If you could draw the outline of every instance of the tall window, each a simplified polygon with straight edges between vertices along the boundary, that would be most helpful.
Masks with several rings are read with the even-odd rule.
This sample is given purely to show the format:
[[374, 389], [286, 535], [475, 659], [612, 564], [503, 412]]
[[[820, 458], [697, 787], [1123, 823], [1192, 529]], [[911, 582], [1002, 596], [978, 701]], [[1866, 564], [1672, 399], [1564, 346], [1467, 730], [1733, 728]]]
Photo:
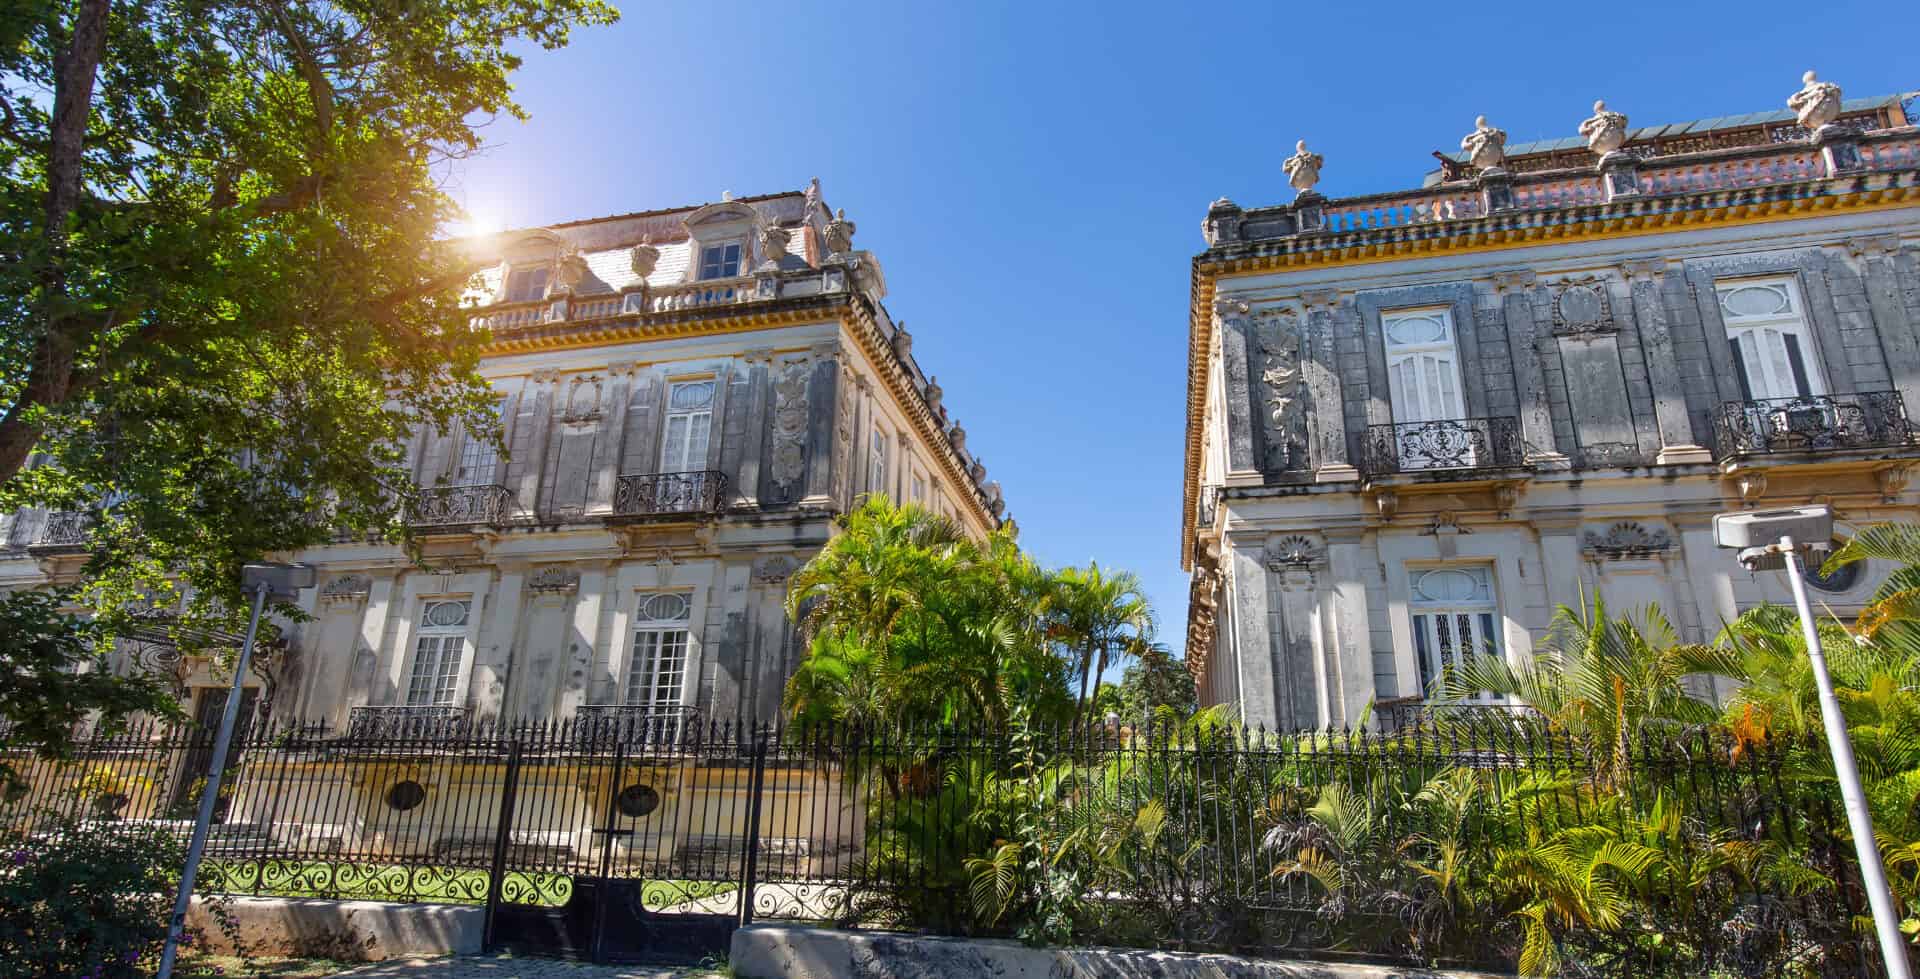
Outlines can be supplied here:
[[[495, 480], [495, 472], [499, 459], [499, 448], [490, 436], [484, 436], [467, 430], [462, 443], [460, 457], [454, 475], [454, 484], [466, 486], [492, 484]], [[496, 422], [501, 416], [503, 405], [497, 401], [492, 408]]]
[[544, 298], [550, 272], [546, 265], [510, 269], [507, 277], [504, 302], [529, 302]]
[[887, 466], [887, 434], [877, 426], [872, 429], [869, 450], [868, 492], [873, 493], [884, 493], [886, 488]]
[[1791, 276], [1760, 279], [1739, 279], [1715, 284], [1744, 400], [1790, 399], [1824, 394], [1818, 371], [1813, 367], [1811, 338], [1797, 284]]
[[923, 476], [916, 474], [912, 477], [911, 486], [911, 498], [914, 503], [924, 505], [926, 501], [926, 482]]
[[663, 592], [642, 596], [636, 618], [633, 649], [626, 680], [624, 704], [631, 706], [671, 707], [680, 705], [687, 665], [691, 603], [691, 593]]
[[701, 249], [700, 278], [704, 280], [735, 277], [740, 274], [742, 246], [739, 241], [707, 245]]
[[[1437, 679], [1464, 664], [1471, 656], [1500, 656], [1497, 622], [1499, 618], [1492, 587], [1492, 568], [1483, 566], [1409, 569], [1411, 622], [1422, 690], [1431, 692]], [[1471, 699], [1492, 700], [1492, 694], [1482, 694]]]
[[1466, 416], [1462, 396], [1455, 333], [1449, 309], [1438, 308], [1389, 312], [1382, 315], [1391, 403], [1395, 423], [1461, 419]]
[[406, 703], [415, 706], [444, 706], [453, 704], [456, 690], [464, 659], [465, 634], [471, 609], [471, 601], [436, 600], [427, 602], [423, 610], [416, 641]]
[[669, 387], [668, 407], [662, 447], [660, 471], [664, 473], [689, 472], [706, 468], [716, 382], [712, 380], [676, 382]]

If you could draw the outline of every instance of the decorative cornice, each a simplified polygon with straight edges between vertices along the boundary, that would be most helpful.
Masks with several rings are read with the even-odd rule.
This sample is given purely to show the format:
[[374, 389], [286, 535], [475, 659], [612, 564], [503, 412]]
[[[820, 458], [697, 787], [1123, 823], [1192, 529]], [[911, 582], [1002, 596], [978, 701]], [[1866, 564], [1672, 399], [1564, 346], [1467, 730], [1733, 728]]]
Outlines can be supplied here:
[[[1383, 263], [1442, 253], [1487, 253], [1522, 249], [1571, 241], [1640, 237], [1712, 225], [1721, 227], [1773, 222], [1834, 213], [1861, 213], [1907, 207], [1920, 198], [1920, 182], [1910, 181], [1906, 185], [1844, 190], [1828, 195], [1786, 196], [1786, 192], [1807, 189], [1805, 184], [1685, 195], [1685, 200], [1702, 202], [1700, 207], [1655, 211], [1651, 208], [1680, 199], [1642, 198], [1591, 207], [1557, 209], [1353, 232], [1303, 235], [1273, 243], [1263, 252], [1260, 243], [1228, 250], [1249, 252], [1238, 256], [1208, 252], [1194, 257], [1191, 266], [1188, 396], [1181, 552], [1182, 568], [1191, 568], [1212, 338], [1212, 310], [1218, 278], [1297, 269]], [[1559, 225], [1524, 218], [1560, 216], [1578, 210], [1580, 220]], [[1303, 242], [1315, 247], [1288, 249]], [[1852, 186], [1859, 178], [1847, 177], [1845, 183]]]

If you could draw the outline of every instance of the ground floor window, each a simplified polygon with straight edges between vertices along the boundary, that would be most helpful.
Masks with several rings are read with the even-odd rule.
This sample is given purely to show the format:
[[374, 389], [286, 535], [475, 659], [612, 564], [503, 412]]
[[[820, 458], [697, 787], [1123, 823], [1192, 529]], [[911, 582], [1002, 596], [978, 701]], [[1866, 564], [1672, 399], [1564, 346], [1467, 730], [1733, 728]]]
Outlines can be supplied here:
[[[1498, 621], [1499, 617], [1492, 586], [1492, 568], [1484, 566], [1453, 566], [1409, 569], [1411, 625], [1422, 690], [1431, 692], [1442, 677], [1465, 663], [1472, 656], [1500, 656]], [[1489, 693], [1475, 699], [1494, 700]]]
[[633, 649], [626, 682], [624, 703], [630, 706], [670, 707], [681, 705], [690, 641], [691, 594], [681, 592], [663, 592], [641, 596], [636, 621]]
[[414, 706], [445, 706], [453, 704], [464, 659], [465, 636], [471, 608], [470, 601], [428, 601], [423, 608], [405, 703]]

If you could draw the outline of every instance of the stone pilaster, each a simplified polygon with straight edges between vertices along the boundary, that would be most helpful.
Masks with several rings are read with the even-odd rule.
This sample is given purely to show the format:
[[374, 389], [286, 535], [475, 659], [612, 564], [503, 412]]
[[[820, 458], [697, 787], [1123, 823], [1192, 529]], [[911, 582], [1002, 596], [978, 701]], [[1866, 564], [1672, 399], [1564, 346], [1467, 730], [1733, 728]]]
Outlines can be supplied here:
[[1629, 286], [1637, 331], [1647, 367], [1661, 446], [1656, 457], [1657, 465], [1672, 465], [1712, 462], [1711, 452], [1696, 441], [1686, 402], [1684, 384], [1679, 372], [1677, 356], [1660, 293], [1660, 284], [1666, 269], [1665, 263], [1657, 259], [1624, 261], [1620, 269]]
[[749, 508], [757, 507], [762, 469], [767, 452], [768, 418], [768, 396], [771, 386], [772, 351], [765, 348], [747, 351], [742, 358], [742, 365], [747, 374], [748, 395], [740, 409], [744, 413], [745, 423], [742, 451], [733, 492], [736, 505]]
[[485, 610], [485, 625], [476, 644], [475, 661], [469, 687], [469, 698], [476, 720], [496, 720], [502, 716], [512, 676], [517, 635], [522, 602], [521, 591], [525, 576], [524, 568], [501, 569]]
[[552, 427], [552, 415], [559, 374], [554, 370], [539, 370], [529, 377], [527, 391], [523, 392], [521, 414], [528, 427], [527, 459], [514, 461], [513, 468], [519, 471], [518, 484], [511, 486], [521, 510], [537, 513], [540, 501], [540, 478], [546, 467], [547, 453]]
[[1252, 340], [1249, 307], [1243, 302], [1223, 298], [1214, 302], [1221, 357], [1226, 423], [1225, 435], [1228, 452], [1228, 482], [1261, 482], [1259, 462], [1255, 452], [1254, 390], [1251, 381], [1253, 352], [1249, 347]]
[[565, 641], [564, 668], [555, 697], [555, 716], [562, 719], [571, 717], [577, 708], [590, 702], [592, 672], [595, 665], [599, 615], [603, 598], [608, 590], [607, 568], [588, 565], [580, 571], [576, 587], [577, 593]]
[[840, 454], [836, 449], [836, 415], [842, 398], [841, 355], [838, 343], [816, 345], [811, 352], [811, 377], [807, 394], [807, 456], [804, 486], [799, 503], [804, 506], [825, 508], [832, 505], [834, 485], [841, 475], [834, 471]]
[[603, 419], [592, 483], [586, 503], [587, 512], [609, 512], [612, 507], [622, 459], [620, 448], [623, 444], [629, 413], [627, 408], [637, 367], [633, 362], [615, 362], [609, 364], [606, 400], [599, 406]]
[[1318, 629], [1316, 576], [1315, 565], [1269, 562], [1277, 589], [1278, 621], [1277, 626], [1278, 644], [1272, 649], [1278, 729], [1285, 731], [1326, 728], [1331, 723], [1335, 709], [1329, 693], [1338, 687], [1338, 668]]
[[1536, 514], [1532, 522], [1540, 541], [1542, 572], [1549, 609], [1565, 606], [1580, 608], [1584, 601], [1582, 592], [1585, 570], [1580, 537], [1582, 525], [1578, 509], [1564, 512]]
[[388, 621], [399, 601], [397, 590], [397, 571], [388, 570], [371, 573], [365, 611], [359, 622], [359, 633], [353, 652], [346, 685], [346, 695], [333, 722], [337, 729], [343, 729], [351, 707], [371, 705], [380, 686], [380, 657]]
[[1261, 533], [1229, 535], [1227, 551], [1227, 587], [1231, 602], [1233, 634], [1230, 639], [1238, 653], [1240, 708], [1243, 721], [1250, 726], [1264, 726], [1270, 731], [1282, 725], [1278, 702], [1280, 677], [1275, 669], [1277, 656], [1271, 632], [1268, 574], [1264, 553], [1265, 535]]
[[1337, 683], [1329, 685], [1329, 699], [1334, 712], [1328, 722], [1338, 726], [1358, 726], [1368, 704], [1375, 698], [1374, 663], [1366, 575], [1367, 556], [1361, 529], [1328, 531], [1327, 569], [1330, 616], [1327, 659], [1334, 664]]
[[1310, 290], [1302, 293], [1301, 300], [1307, 310], [1306, 341], [1307, 350], [1302, 362], [1304, 388], [1306, 392], [1309, 448], [1317, 482], [1349, 482], [1359, 480], [1359, 472], [1349, 459], [1345, 419], [1344, 393], [1338, 370], [1338, 361], [1334, 338], [1333, 315], [1340, 298], [1336, 290]]
[[1870, 310], [1894, 386], [1900, 393], [1910, 417], [1920, 413], [1920, 343], [1904, 303], [1897, 263], [1903, 245], [1898, 235], [1889, 234], [1851, 238], [1845, 244], [1861, 268]]
[[1536, 284], [1536, 274], [1529, 269], [1494, 272], [1493, 285], [1502, 298], [1502, 308], [1512, 360], [1519, 411], [1520, 434], [1525, 443], [1527, 461], [1537, 468], [1563, 469], [1571, 466], [1568, 457], [1558, 450], [1554, 436], [1545, 375], [1540, 365], [1539, 341], [1543, 332], [1536, 328], [1531, 293]]

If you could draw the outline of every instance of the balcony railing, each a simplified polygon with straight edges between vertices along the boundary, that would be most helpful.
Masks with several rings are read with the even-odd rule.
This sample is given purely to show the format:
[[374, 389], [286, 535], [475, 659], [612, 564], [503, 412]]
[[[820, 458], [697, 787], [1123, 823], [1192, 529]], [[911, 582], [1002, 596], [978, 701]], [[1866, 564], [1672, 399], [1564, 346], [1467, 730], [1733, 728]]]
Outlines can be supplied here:
[[468, 722], [467, 708], [458, 706], [359, 706], [350, 709], [345, 737], [359, 739], [379, 739], [440, 738], [456, 736], [465, 732]]
[[614, 517], [633, 519], [697, 516], [718, 516], [725, 512], [728, 494], [728, 477], [718, 470], [673, 473], [633, 474], [620, 476], [616, 484], [612, 509]]
[[1841, 396], [1821, 396], [1725, 402], [1715, 417], [1716, 444], [1721, 458], [1758, 454], [1831, 451], [1908, 445], [1914, 442], [1914, 430], [1905, 413], [1902, 396], [1896, 391], [1873, 391]]
[[1401, 423], [1369, 426], [1364, 462], [1369, 475], [1400, 473], [1513, 469], [1525, 466], [1524, 443], [1519, 434], [1517, 419], [1510, 416]]
[[45, 522], [29, 546], [32, 549], [62, 550], [83, 548], [87, 543], [94, 521], [92, 514], [85, 511], [51, 511], [46, 514]]
[[576, 708], [572, 729], [577, 740], [583, 743], [663, 747], [698, 739], [698, 709], [690, 706], [622, 705], [586, 705]]
[[507, 522], [514, 510], [514, 495], [508, 488], [498, 485], [470, 485], [430, 488], [423, 491], [408, 516], [408, 523], [415, 528], [437, 528], [487, 526], [499, 526]]

